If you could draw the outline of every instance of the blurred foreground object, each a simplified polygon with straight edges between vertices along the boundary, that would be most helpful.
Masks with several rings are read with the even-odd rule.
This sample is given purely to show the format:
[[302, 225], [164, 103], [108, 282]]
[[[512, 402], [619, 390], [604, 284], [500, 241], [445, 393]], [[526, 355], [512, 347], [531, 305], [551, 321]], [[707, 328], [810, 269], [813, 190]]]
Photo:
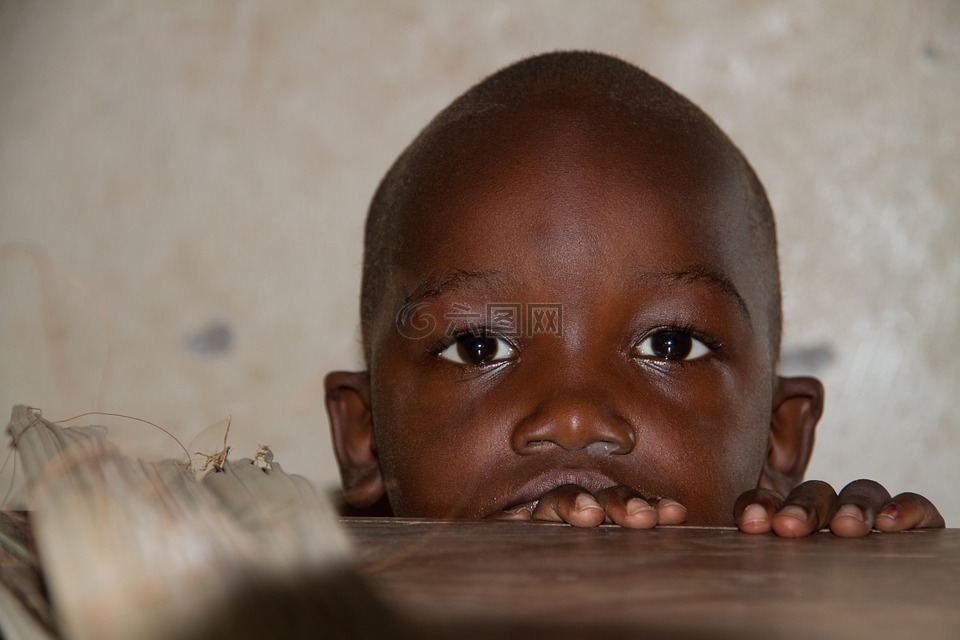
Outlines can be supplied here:
[[355, 572], [350, 545], [331, 504], [305, 478], [284, 473], [276, 461], [262, 467], [249, 459], [227, 462], [201, 479], [187, 462], [169, 460], [153, 463], [132, 460], [115, 451], [101, 427], [61, 427], [44, 420], [37, 409], [16, 406], [8, 429], [25, 474], [30, 526], [33, 539], [17, 533], [16, 514], [9, 514], [0, 525], [4, 552], [25, 576], [31, 563], [42, 575], [54, 614], [22, 601], [38, 590], [16, 576], [19, 598], [0, 584], [0, 629], [9, 638], [130, 639], [179, 638], [372, 638], [399, 637], [402, 632]]

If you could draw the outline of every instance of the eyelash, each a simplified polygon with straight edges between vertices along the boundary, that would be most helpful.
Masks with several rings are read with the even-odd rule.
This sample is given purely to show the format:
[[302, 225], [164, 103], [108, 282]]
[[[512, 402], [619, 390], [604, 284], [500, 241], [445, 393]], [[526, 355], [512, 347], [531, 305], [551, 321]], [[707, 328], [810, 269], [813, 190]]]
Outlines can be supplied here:
[[672, 323], [668, 323], [645, 331], [640, 335], [640, 339], [646, 338], [656, 333], [665, 331], [683, 333], [687, 334], [703, 342], [712, 349], [720, 349], [723, 345], [721, 340], [698, 329], [694, 325], [680, 321]]
[[[640, 360], [682, 366], [686, 366], [722, 350], [725, 345], [722, 340], [698, 330], [691, 323], [675, 322], [646, 330], [633, 340], [629, 349], [631, 357]], [[664, 332], [684, 334], [704, 345], [710, 352], [691, 359], [670, 359], [636, 354], [636, 349], [647, 339]], [[496, 360], [480, 364], [457, 363], [442, 357], [441, 354], [464, 337], [473, 336], [483, 336], [502, 340], [517, 354], [521, 347], [513, 341], [488, 330], [485, 326], [472, 326], [468, 328], [458, 329], [451, 328], [450, 332], [439, 337], [427, 346], [428, 353], [434, 357], [466, 368], [479, 369], [503, 364], [507, 359]]]
[[[675, 322], [656, 327], [643, 332], [634, 340], [630, 348], [633, 357], [640, 360], [655, 362], [668, 362], [673, 365], [684, 366], [690, 365], [708, 355], [715, 354], [723, 349], [724, 343], [720, 338], [702, 332], [689, 323]], [[632, 352], [647, 339], [657, 334], [666, 332], [684, 334], [698, 341], [709, 349], [709, 353], [690, 360], [683, 359], [673, 360], [668, 360], [664, 358], [649, 357], [636, 354]]]
[[434, 356], [438, 356], [449, 347], [456, 343], [459, 339], [469, 336], [483, 336], [502, 339], [515, 351], [520, 351], [520, 346], [514, 339], [505, 337], [493, 331], [489, 331], [484, 325], [472, 325], [468, 328], [459, 329], [455, 327], [451, 327], [446, 334], [440, 336], [428, 344], [426, 348], [427, 352]]

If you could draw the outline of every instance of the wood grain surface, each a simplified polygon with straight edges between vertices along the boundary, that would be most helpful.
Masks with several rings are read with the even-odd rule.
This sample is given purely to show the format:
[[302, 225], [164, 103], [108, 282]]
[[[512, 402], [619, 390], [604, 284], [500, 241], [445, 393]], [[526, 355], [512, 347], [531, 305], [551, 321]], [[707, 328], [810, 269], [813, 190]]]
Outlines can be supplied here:
[[771, 535], [749, 536], [732, 529], [677, 527], [638, 531], [605, 526], [592, 530], [540, 523], [441, 521], [345, 518], [344, 523], [354, 537], [363, 572], [387, 602], [438, 636], [553, 638], [658, 637], [877, 638], [891, 637], [960, 638], [960, 529], [872, 535], [851, 541], [822, 532], [806, 539], [782, 539]]

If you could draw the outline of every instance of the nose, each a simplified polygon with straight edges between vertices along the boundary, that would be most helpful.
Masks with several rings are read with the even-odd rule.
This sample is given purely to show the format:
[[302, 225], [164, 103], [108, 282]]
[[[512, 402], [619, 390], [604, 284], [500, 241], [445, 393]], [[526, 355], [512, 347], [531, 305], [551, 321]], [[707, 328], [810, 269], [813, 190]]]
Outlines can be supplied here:
[[568, 451], [581, 451], [600, 456], [630, 453], [635, 444], [634, 429], [627, 421], [618, 415], [602, 399], [585, 392], [566, 392], [554, 394], [539, 405], [516, 426], [512, 438], [512, 445], [515, 451], [522, 455], [531, 455], [552, 447], [558, 447]]

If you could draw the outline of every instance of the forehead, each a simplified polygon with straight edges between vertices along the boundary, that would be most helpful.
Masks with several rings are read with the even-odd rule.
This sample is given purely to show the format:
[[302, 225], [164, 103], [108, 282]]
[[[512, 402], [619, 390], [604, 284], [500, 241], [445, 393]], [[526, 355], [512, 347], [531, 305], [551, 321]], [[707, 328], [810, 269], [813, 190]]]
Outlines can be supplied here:
[[543, 99], [520, 108], [489, 110], [481, 116], [449, 123], [431, 140], [430, 151], [415, 169], [417, 185], [397, 220], [393, 279], [402, 291], [428, 276], [451, 270], [507, 269], [527, 279], [559, 273], [587, 278], [629, 269], [670, 270], [697, 264], [725, 274], [748, 289], [753, 261], [741, 259], [751, 251], [748, 214], [739, 167], [725, 139], [711, 128], [679, 119], [639, 116], [615, 104], [565, 97]]

